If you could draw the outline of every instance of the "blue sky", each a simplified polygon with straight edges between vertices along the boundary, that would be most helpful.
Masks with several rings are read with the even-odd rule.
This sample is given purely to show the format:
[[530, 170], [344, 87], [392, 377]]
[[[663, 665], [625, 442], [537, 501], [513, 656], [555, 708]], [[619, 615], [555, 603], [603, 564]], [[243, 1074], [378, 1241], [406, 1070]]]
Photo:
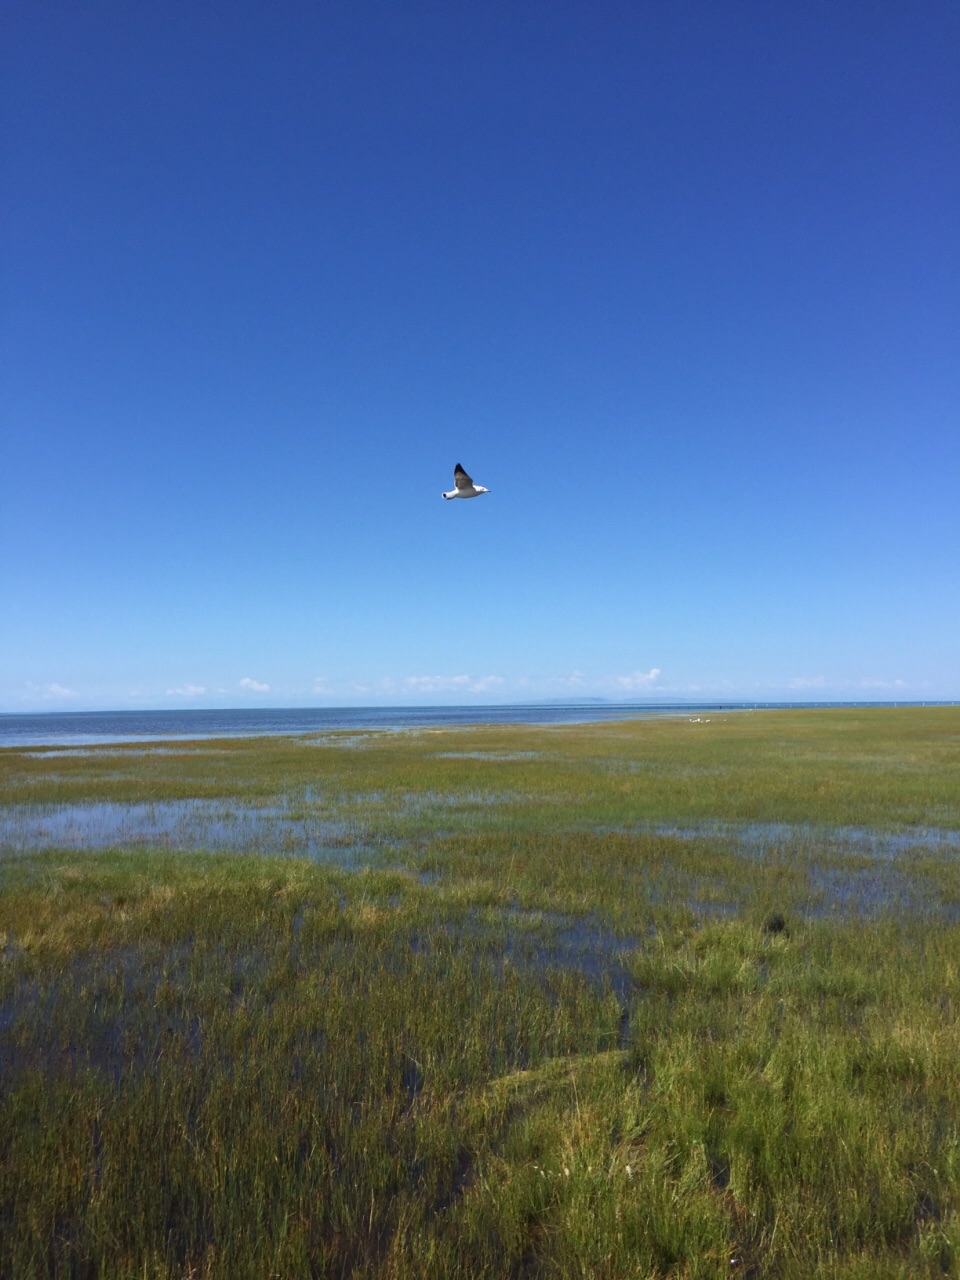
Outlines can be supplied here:
[[[500, 701], [560, 697], [953, 698], [960, 696], [960, 163], [960, 9], [953, 1], [793, 3], [635, 0], [631, 3], [509, 2], [70, 3], [9, 0], [4, 21], [0, 510], [0, 710]], [[457, 461], [493, 493], [470, 502], [441, 502]]]

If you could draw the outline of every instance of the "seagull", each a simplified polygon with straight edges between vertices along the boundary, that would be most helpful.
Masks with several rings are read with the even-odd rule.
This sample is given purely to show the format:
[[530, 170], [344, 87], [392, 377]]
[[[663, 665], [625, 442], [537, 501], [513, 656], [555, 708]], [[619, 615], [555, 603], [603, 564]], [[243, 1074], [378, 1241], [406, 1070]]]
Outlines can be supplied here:
[[487, 488], [475, 484], [459, 463], [455, 467], [454, 475], [455, 489], [442, 494], [443, 499], [470, 498], [490, 492]]

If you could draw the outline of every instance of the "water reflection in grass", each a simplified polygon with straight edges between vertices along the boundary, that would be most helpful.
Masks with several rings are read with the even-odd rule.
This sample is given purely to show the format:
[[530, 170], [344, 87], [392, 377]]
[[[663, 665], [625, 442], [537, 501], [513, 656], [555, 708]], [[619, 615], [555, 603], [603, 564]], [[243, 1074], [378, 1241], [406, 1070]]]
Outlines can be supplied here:
[[227, 802], [190, 799], [137, 804], [105, 801], [57, 806], [8, 806], [0, 816], [0, 852], [19, 854], [41, 849], [98, 850], [112, 848], [165, 848], [186, 851], [201, 850], [260, 851], [348, 863], [375, 858], [375, 850], [364, 843], [362, 835], [351, 823], [299, 812], [284, 804], [269, 806], [234, 805]]

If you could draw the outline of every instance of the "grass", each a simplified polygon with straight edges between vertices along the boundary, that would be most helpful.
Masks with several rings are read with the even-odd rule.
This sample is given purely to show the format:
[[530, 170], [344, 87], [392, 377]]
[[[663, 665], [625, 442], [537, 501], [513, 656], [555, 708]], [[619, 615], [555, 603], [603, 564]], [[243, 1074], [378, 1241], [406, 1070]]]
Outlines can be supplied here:
[[[836, 1277], [960, 1276], [960, 848], [928, 839], [889, 850], [881, 833], [960, 829], [960, 709], [758, 713], [693, 725], [685, 719], [543, 729], [511, 726], [315, 743], [281, 739], [198, 744], [167, 755], [123, 748], [104, 756], [0, 752], [0, 794], [9, 815], [78, 803], [154, 804], [199, 798], [349, 825], [373, 852], [357, 869], [288, 856], [266, 840], [258, 855], [141, 849], [46, 850], [0, 860], [0, 1275], [15, 1277]], [[736, 824], [787, 823], [759, 845]], [[835, 826], [865, 828], [878, 842], [838, 843]]]

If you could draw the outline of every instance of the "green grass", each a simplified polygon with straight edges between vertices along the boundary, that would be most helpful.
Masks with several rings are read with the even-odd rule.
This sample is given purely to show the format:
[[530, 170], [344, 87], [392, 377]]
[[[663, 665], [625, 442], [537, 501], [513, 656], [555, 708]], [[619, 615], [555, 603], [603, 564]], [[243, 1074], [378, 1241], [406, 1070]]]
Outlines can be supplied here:
[[[932, 1277], [960, 1275], [960, 861], [958, 846], [844, 848], [830, 837], [833, 825], [882, 831], [960, 827], [960, 709], [739, 714], [699, 725], [682, 720], [546, 729], [511, 727], [369, 737], [360, 745], [272, 739], [197, 745], [175, 755], [0, 756], [0, 794], [6, 807], [207, 798], [238, 806], [286, 802], [287, 810], [352, 823], [378, 853], [359, 871], [276, 855], [51, 850], [0, 861], [0, 1275], [15, 1277], [797, 1277]], [[715, 821], [794, 823], [769, 846], [745, 843], [735, 827], [690, 838], [651, 829]]]
[[140, 746], [112, 749], [110, 756], [65, 755], [0, 750], [0, 804], [61, 803], [98, 800], [151, 802], [190, 797], [255, 802], [315, 789], [322, 809], [384, 820], [404, 834], [434, 830], [434, 813], [409, 811], [410, 798], [459, 800], [470, 814], [509, 829], [652, 821], [714, 819], [843, 824], [960, 826], [955, 782], [960, 763], [960, 708], [933, 708], [717, 713], [706, 723], [692, 723], [687, 717], [542, 729], [525, 725], [365, 735], [360, 746], [337, 747], [338, 736], [355, 745], [360, 734], [326, 735], [321, 746], [294, 739], [255, 739], [187, 744], [179, 754], [145, 752]]

